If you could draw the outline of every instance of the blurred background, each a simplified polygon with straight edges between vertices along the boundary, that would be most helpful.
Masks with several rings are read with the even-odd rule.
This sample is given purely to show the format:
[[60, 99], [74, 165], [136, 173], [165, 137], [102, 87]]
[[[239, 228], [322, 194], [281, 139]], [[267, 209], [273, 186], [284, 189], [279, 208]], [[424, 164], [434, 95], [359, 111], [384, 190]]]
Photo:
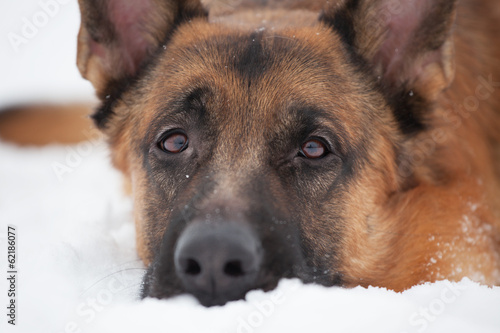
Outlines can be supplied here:
[[76, 42], [80, 21], [77, 0], [1, 0], [0, 5], [0, 111], [9, 107], [34, 103], [52, 103], [85, 102], [94, 101], [94, 94], [90, 83], [80, 77], [76, 64]]
[[[422, 321], [430, 328], [425, 332], [497, 332], [500, 325], [500, 288], [490, 289], [465, 280], [451, 290], [459, 290], [455, 303], [442, 302], [443, 293], [451, 291], [448, 282], [418, 286], [400, 295], [378, 288], [352, 290], [283, 284], [280, 290], [265, 294], [259, 291], [252, 292], [248, 302], [236, 302], [229, 306], [207, 310], [188, 297], [162, 301], [137, 302], [144, 268], [136, 253], [131, 199], [124, 194], [120, 174], [111, 167], [106, 146], [100, 139], [69, 146], [21, 147], [6, 143], [0, 138], [0, 257], [0, 271], [6, 273], [7, 223], [19, 227], [19, 325], [12, 330], [4, 320], [0, 320], [0, 332], [96, 332], [99, 325], [102, 332], [130, 332], [132, 327], [140, 331], [187, 331], [238, 332], [242, 321], [258, 314], [265, 319], [255, 331], [323, 331], [329, 326], [339, 331], [362, 332], [419, 332], [411, 319], [434, 304], [444, 304], [432, 321]], [[0, 137], [9, 132], [11, 137], [20, 131], [9, 123], [8, 110], [28, 108], [39, 115], [42, 111], [61, 109], [47, 124], [32, 115], [21, 122], [32, 121], [19, 133], [23, 139], [51, 129], [59, 131], [67, 127], [64, 116], [70, 110], [86, 115], [90, 113], [88, 106], [97, 102], [91, 84], [80, 77], [76, 64], [76, 43], [80, 21], [77, 0], [0, 0]], [[267, 304], [275, 297], [284, 301], [272, 314], [262, 315], [253, 304]], [[7, 278], [0, 280], [0, 304], [7, 304]], [[101, 310], [92, 312], [91, 305], [104, 294], [112, 296], [99, 304]], [[40, 105], [35, 110], [29, 105]], [[90, 138], [83, 132], [83, 139]]]

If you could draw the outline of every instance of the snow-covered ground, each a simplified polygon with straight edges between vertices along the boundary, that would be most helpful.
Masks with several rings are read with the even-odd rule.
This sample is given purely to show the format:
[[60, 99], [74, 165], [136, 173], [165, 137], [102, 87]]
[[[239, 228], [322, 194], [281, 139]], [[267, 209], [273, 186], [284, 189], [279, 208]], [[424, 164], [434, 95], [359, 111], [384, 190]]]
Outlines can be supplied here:
[[[311, 285], [303, 285], [295, 280], [283, 280], [276, 291], [266, 293], [255, 291], [248, 293], [246, 301], [232, 302], [223, 307], [203, 308], [189, 295], [162, 301], [151, 299], [139, 302], [138, 295], [144, 267], [136, 256], [131, 200], [122, 194], [120, 175], [110, 166], [107, 149], [101, 140], [69, 147], [21, 148], [0, 142], [0, 240], [0, 258], [2, 274], [6, 275], [6, 224], [16, 225], [18, 248], [18, 314], [16, 330], [6, 324], [7, 317], [2, 313], [0, 327], [7, 327], [9, 332], [161, 332], [245, 332], [310, 332], [500, 332], [500, 287], [492, 289], [466, 280], [459, 283], [442, 282], [419, 286], [400, 294], [378, 288], [356, 289], [327, 288]], [[2, 311], [6, 312], [8, 286], [4, 277], [0, 281]], [[62, 165], [67, 166], [71, 172], [60, 174], [53, 169]]]
[[[20, 148], [0, 141], [0, 309], [0, 332], [143, 332], [314, 332], [500, 332], [500, 288], [488, 288], [466, 280], [459, 283], [440, 282], [415, 287], [403, 293], [374, 288], [343, 289], [304, 285], [295, 280], [283, 280], [277, 289], [268, 293], [257, 291], [249, 292], [246, 301], [232, 302], [223, 307], [203, 308], [192, 297], [184, 296], [162, 301], [151, 299], [139, 301], [138, 296], [144, 267], [136, 255], [131, 200], [123, 194], [120, 175], [110, 166], [107, 149], [101, 140], [69, 147]], [[79, 101], [91, 99], [93, 95], [90, 85], [79, 78], [74, 62], [77, 30], [79, 22], [76, 0], [25, 0], [21, 1], [1, 1], [0, 6], [0, 107], [32, 101]], [[7, 225], [15, 225], [17, 234], [17, 319], [15, 327], [7, 324], [8, 289], [7, 272]], [[43, 11], [48, 21], [30, 35], [22, 35], [25, 22], [43, 23]], [[14, 47], [9, 38], [13, 33], [24, 38], [26, 42]], [[66, 173], [57, 173], [61, 166], [65, 166]]]

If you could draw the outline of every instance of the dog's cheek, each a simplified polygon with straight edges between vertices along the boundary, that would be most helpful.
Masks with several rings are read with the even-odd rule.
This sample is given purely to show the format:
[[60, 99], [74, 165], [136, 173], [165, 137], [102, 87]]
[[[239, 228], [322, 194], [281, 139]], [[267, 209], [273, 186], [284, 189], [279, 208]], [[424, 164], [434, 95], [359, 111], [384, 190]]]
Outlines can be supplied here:
[[342, 200], [344, 203], [341, 214], [343, 222], [341, 233], [340, 245], [338, 249], [339, 269], [345, 273], [343, 282], [347, 285], [368, 285], [385, 275], [395, 257], [392, 244], [399, 229], [394, 223], [395, 219], [382, 218], [388, 209], [389, 194], [393, 188], [387, 181], [383, 173], [377, 170], [384, 170], [380, 167], [366, 166], [359, 173], [357, 179], [349, 188]]
[[138, 170], [132, 171], [132, 185], [134, 197], [134, 216], [136, 232], [136, 244], [139, 256], [147, 266], [153, 261], [154, 257], [152, 249], [152, 245], [154, 241], [155, 236], [151, 229], [152, 229], [151, 223], [148, 220], [147, 208], [148, 209], [146, 194], [147, 192], [145, 182], [145, 176], [143, 170]]
[[134, 214], [136, 234], [136, 243], [138, 254], [140, 258], [146, 266], [151, 264], [153, 260], [153, 254], [151, 250], [148, 245], [151, 242], [147, 240], [148, 234], [146, 231], [147, 227], [140, 213], [137, 213], [141, 210], [135, 208]]
[[290, 212], [289, 216], [298, 229], [300, 246], [304, 262], [307, 268], [301, 278], [307, 282], [313, 282], [328, 285], [337, 284], [337, 258], [342, 223], [339, 213], [342, 209], [342, 191], [334, 185], [340, 175], [340, 165], [327, 170], [322, 170], [319, 166], [314, 170], [304, 161], [298, 161], [298, 165], [292, 165], [280, 171], [281, 184], [284, 188], [284, 193], [288, 193], [288, 199], [285, 203], [286, 211]]
[[391, 143], [383, 137], [374, 140], [364, 140], [367, 144], [356, 153], [357, 159], [351, 163], [344, 162], [342, 170], [328, 178], [323, 180], [321, 188], [318, 184], [316, 191], [307, 193], [308, 200], [304, 200], [305, 204], [301, 225], [304, 238], [304, 245], [308, 252], [308, 263], [314, 267], [323, 270], [317, 274], [328, 275], [331, 283], [348, 285], [354, 280], [359, 284], [382, 272], [386, 266], [380, 264], [382, 259], [391, 256], [387, 252], [388, 248], [384, 242], [388, 240], [383, 231], [387, 229], [389, 222], [382, 219], [377, 219], [381, 214], [391, 193], [397, 190], [395, 154]]
[[126, 180], [130, 185], [132, 187], [133, 184], [130, 172], [132, 159], [129, 155], [130, 149], [123, 138], [129, 134], [125, 133], [125, 134], [120, 136], [116, 138], [111, 138], [107, 140], [111, 142], [110, 143], [112, 163], [123, 175]]
[[300, 226], [302, 237], [302, 246], [307, 265], [313, 268], [310, 273], [317, 282], [329, 285], [337, 284], [336, 280], [339, 273], [339, 262], [341, 257], [343, 228], [345, 223], [340, 214], [343, 209], [342, 204], [342, 196], [338, 193], [332, 193], [329, 200], [322, 200], [316, 199], [312, 200], [306, 208], [301, 211], [300, 220]]
[[127, 195], [133, 196], [134, 204], [134, 220], [136, 232], [136, 245], [139, 256], [146, 266], [152, 262], [152, 254], [148, 245], [149, 242], [147, 238], [148, 234], [146, 220], [143, 215], [144, 205], [143, 197], [145, 192], [141, 184], [144, 177], [142, 169], [139, 162], [139, 158], [133, 156], [132, 151], [131, 143], [129, 138], [133, 137], [129, 126], [124, 126], [118, 130], [119, 125], [113, 124], [114, 134], [107, 133], [107, 139], [111, 153], [111, 158], [113, 166], [120, 171], [123, 177], [124, 191]]
[[127, 148], [127, 152], [123, 154], [126, 158], [124, 160], [127, 166], [124, 175], [130, 180], [133, 196], [134, 208], [133, 206], [136, 232], [136, 239], [137, 249], [140, 257], [147, 266], [155, 259], [156, 251], [159, 247], [169, 219], [171, 210], [170, 205], [171, 205], [173, 193], [161, 193], [151, 181], [151, 171], [146, 168], [143, 162], [143, 155], [135, 154], [133, 149]]
[[[193, 189], [189, 190], [190, 179], [185, 177], [180, 177], [174, 172], [167, 171], [156, 161], [151, 161], [150, 167], [145, 167], [143, 161], [133, 163], [131, 174], [134, 197], [134, 209], [137, 238], [137, 246], [141, 258], [147, 265], [160, 259], [162, 245], [166, 234], [172, 229], [172, 218], [180, 215], [183, 219], [187, 218], [188, 212], [184, 210], [190, 198], [194, 196]], [[168, 244], [173, 244], [176, 242], [172, 241]], [[161, 263], [160, 267], [165, 266]]]

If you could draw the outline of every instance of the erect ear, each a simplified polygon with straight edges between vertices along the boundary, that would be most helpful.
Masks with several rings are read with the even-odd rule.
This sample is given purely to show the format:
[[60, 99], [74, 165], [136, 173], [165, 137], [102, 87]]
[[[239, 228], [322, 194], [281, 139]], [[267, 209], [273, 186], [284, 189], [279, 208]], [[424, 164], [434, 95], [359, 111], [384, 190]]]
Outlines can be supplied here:
[[456, 4], [457, 0], [341, 0], [332, 2], [327, 7], [319, 19], [334, 28], [353, 56], [368, 64], [380, 82], [394, 108], [396, 117], [402, 124], [403, 132], [411, 133], [423, 128], [421, 109], [411, 103], [421, 104], [434, 101], [439, 93], [450, 85], [454, 77], [454, 51], [451, 32], [455, 18]]
[[79, 0], [81, 12], [81, 26], [78, 37], [78, 49], [77, 64], [82, 76], [92, 82], [99, 97], [103, 99], [113, 90], [112, 86], [127, 78], [133, 78], [158, 48], [165, 43], [178, 24], [196, 17], [207, 17], [207, 13], [203, 8], [199, 0]]

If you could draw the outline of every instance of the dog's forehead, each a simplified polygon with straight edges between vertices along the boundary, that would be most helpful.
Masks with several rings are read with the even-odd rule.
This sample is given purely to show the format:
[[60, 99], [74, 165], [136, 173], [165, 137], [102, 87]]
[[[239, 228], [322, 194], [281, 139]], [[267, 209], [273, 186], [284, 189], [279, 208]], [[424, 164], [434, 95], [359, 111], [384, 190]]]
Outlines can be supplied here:
[[320, 78], [325, 81], [333, 68], [340, 66], [339, 57], [342, 53], [339, 40], [331, 30], [321, 25], [291, 29], [275, 30], [263, 27], [258, 29], [250, 30], [229, 29], [224, 26], [202, 22], [181, 28], [168, 44], [163, 47], [165, 51], [160, 56], [161, 67], [160, 72], [170, 76], [182, 76], [186, 78], [198, 76], [202, 76], [206, 79], [225, 77], [229, 78], [232, 71], [243, 79], [259, 79], [280, 78], [288, 80], [295, 78], [303, 83], [314, 82], [313, 77]]
[[320, 26], [278, 31], [263, 28], [249, 31], [229, 31], [223, 27], [211, 24], [199, 25], [180, 31], [158, 56], [157, 64], [152, 72], [153, 78], [148, 78], [150, 98], [166, 105], [196, 89], [210, 90], [219, 97], [218, 101], [226, 107], [219, 109], [220, 114], [234, 110], [235, 103], [239, 107], [250, 104], [262, 111], [268, 109], [278, 113], [293, 105], [301, 104], [320, 109], [331, 109], [335, 100], [334, 96], [346, 96], [354, 90], [345, 64], [340, 44], [331, 31]]
[[200, 103], [207, 103], [202, 112], [210, 118], [203, 124], [212, 123], [218, 133], [227, 132], [223, 137], [232, 145], [237, 141], [255, 145], [265, 142], [281, 133], [280, 140], [287, 141], [286, 137], [293, 138], [301, 126], [311, 129], [320, 124], [324, 128], [333, 132], [344, 131], [347, 141], [360, 131], [366, 111], [356, 102], [364, 93], [355, 76], [360, 74], [347, 61], [340, 39], [326, 27], [321, 25], [283, 30], [260, 29], [247, 31], [228, 29], [223, 26], [199, 22], [180, 29], [158, 54], [153, 69], [146, 75], [138, 96], [142, 99], [138, 121], [147, 141], [153, 140], [155, 136], [171, 126], [183, 127], [189, 117], [182, 109], [186, 102], [193, 98], [201, 99]]

